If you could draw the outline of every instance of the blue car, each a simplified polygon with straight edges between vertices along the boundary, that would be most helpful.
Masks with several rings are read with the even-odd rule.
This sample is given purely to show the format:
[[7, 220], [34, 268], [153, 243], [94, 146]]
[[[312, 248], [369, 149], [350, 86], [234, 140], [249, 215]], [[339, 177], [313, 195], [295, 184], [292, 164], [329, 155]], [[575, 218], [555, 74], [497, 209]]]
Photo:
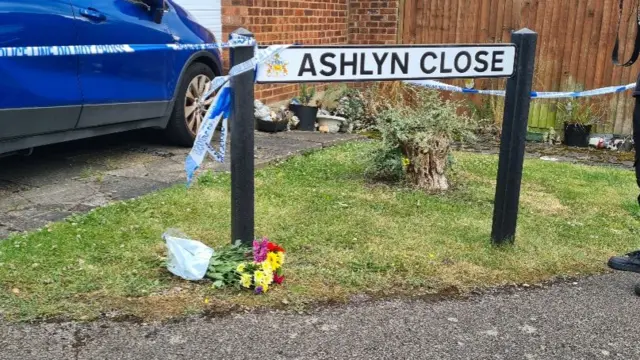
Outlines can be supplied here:
[[2, 51], [8, 48], [38, 46], [49, 47], [73, 45], [153, 45], [214, 43], [215, 39], [213, 34], [194, 20], [188, 12], [170, 0], [0, 0], [0, 154], [56, 143], [143, 128], [162, 128], [169, 139], [181, 146], [191, 145], [210, 102], [199, 101], [201, 95], [207, 90], [213, 78], [220, 75], [222, 70], [220, 53], [216, 50], [176, 50], [160, 45], [159, 50], [83, 55], [2, 57]]

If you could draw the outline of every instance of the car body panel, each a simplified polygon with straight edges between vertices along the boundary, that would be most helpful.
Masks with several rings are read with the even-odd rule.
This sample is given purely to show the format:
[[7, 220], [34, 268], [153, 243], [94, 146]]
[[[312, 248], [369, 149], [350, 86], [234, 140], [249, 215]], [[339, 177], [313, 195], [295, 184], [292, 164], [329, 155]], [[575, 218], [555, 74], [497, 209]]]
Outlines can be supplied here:
[[[164, 114], [173, 90], [168, 84], [169, 68], [173, 65], [168, 60], [170, 50], [166, 48], [157, 50], [128, 53], [104, 54], [96, 54], [80, 57], [80, 80], [84, 101], [84, 109], [77, 126], [79, 128], [139, 120], [143, 118], [156, 118]], [[71, 0], [77, 15], [78, 31], [78, 45], [116, 45], [120, 44], [141, 45], [159, 45], [170, 44], [174, 42], [166, 24], [153, 22], [152, 14], [140, 4], [121, 0]], [[97, 18], [82, 16], [86, 11], [103, 17]]]
[[[0, 83], [0, 153], [71, 140], [148, 127], [163, 128], [167, 126], [182, 76], [190, 64], [197, 61], [208, 64], [218, 76], [222, 70], [220, 52], [216, 50], [173, 50], [168, 48], [156, 51], [121, 54], [78, 55], [60, 57], [0, 58], [0, 76], [10, 81]], [[161, 24], [154, 23], [150, 12], [132, 0], [1, 0], [0, 5], [0, 47], [21, 46], [138, 44], [198, 44], [216, 42], [213, 34], [194, 20], [184, 9], [169, 0]], [[45, 17], [52, 19], [44, 22]]]
[[[0, 134], [0, 139], [9, 138], [29, 134], [39, 134], [74, 129], [81, 110], [82, 96], [78, 78], [78, 56], [62, 56], [30, 57], [21, 57], [0, 57]], [[35, 46], [56, 46], [73, 44], [76, 40], [76, 25], [71, 5], [69, 0], [1, 0], [0, 5], [0, 48]]]

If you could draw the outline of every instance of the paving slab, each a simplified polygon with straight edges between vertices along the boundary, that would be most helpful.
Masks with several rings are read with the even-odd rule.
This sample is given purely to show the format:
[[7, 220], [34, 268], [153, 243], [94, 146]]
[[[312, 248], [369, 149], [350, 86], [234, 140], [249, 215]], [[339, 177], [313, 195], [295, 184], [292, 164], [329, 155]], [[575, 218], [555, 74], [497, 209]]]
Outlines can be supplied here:
[[[17, 193], [18, 192], [27, 190], [31, 187], [25, 184], [15, 183], [16, 182], [0, 179], [0, 196], [3, 197], [9, 194]], [[7, 170], [2, 170], [5, 171]]]
[[96, 171], [104, 170], [106, 166], [95, 164], [91, 165], [84, 162], [53, 158], [42, 158], [38, 159], [32, 163], [28, 162], [27, 158], [23, 158], [20, 163], [11, 162], [3, 166], [0, 175], [0, 179], [29, 188], [64, 183], [73, 178], [79, 178]]
[[149, 179], [169, 184], [173, 184], [184, 180], [185, 176], [184, 167], [184, 158], [181, 163], [170, 158], [162, 158], [164, 159], [157, 160], [144, 164], [146, 175]]
[[23, 209], [28, 207], [33, 204], [21, 195], [16, 193], [6, 193], [4, 194], [0, 194], [0, 208], [5, 209], [5, 211], [14, 211]]
[[43, 206], [52, 205], [59, 205], [63, 207], [77, 203], [95, 194], [97, 191], [94, 187], [89, 184], [77, 181], [68, 181], [62, 184], [48, 185], [23, 192], [20, 195], [34, 204]]
[[10, 213], [0, 214], [0, 224], [4, 226], [12, 232], [22, 231], [26, 231], [41, 228], [50, 222], [60, 220], [72, 214], [72, 212], [62, 208], [54, 209], [43, 207], [32, 207], [32, 208], [8, 212]]
[[133, 198], [168, 187], [166, 184], [152, 179], [139, 178], [135, 177], [122, 177], [109, 175], [104, 177], [104, 178], [100, 183], [100, 192], [107, 195], [111, 199], [115, 201], [120, 200], [124, 200]]
[[143, 178], [144, 178], [150, 175], [145, 164], [135, 164], [134, 166], [128, 167], [107, 171], [103, 174], [116, 177]]

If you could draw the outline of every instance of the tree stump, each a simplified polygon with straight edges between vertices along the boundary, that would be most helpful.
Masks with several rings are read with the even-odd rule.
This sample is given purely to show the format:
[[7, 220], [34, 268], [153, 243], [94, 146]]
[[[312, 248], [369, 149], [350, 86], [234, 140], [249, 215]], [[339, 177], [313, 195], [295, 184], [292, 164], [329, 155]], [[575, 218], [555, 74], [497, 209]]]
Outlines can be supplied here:
[[421, 146], [417, 144], [406, 144], [402, 146], [405, 154], [410, 161], [407, 167], [407, 177], [414, 186], [420, 189], [430, 192], [434, 192], [445, 191], [449, 189], [449, 184], [445, 174], [447, 163], [447, 159], [450, 147], [450, 142], [443, 138], [436, 138], [429, 142], [429, 146]]

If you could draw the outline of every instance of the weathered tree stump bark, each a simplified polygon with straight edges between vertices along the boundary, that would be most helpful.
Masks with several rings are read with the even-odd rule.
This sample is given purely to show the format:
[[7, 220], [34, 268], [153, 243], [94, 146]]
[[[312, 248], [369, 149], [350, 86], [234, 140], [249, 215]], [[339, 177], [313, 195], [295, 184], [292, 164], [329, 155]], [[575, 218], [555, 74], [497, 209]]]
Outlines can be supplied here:
[[410, 162], [406, 170], [409, 181], [417, 188], [430, 192], [445, 191], [449, 189], [449, 184], [445, 174], [450, 143], [448, 140], [440, 138], [432, 141], [429, 147], [421, 147], [415, 144], [407, 144], [403, 145], [404, 151]]

